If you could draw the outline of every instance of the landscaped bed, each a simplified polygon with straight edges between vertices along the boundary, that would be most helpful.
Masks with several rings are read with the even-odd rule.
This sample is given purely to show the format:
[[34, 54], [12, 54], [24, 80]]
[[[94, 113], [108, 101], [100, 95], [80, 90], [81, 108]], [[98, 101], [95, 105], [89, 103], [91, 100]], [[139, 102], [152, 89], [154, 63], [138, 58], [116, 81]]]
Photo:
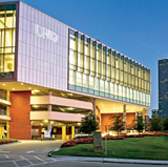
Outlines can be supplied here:
[[[143, 159], [167, 160], [168, 160], [168, 137], [166, 136], [159, 136], [161, 137], [155, 136], [147, 136], [143, 137], [138, 137], [126, 138], [123, 140], [107, 140], [107, 156], [103, 153], [90, 152], [86, 150], [89, 148], [93, 148], [93, 144], [77, 144], [71, 147], [62, 147], [59, 151], [53, 152], [51, 153], [54, 155], [62, 155], [81, 156], [103, 157], [120, 158]], [[103, 139], [103, 148], [105, 148], [105, 142]]]
[[9, 139], [3, 138], [5, 139], [0, 139], [0, 145], [5, 144], [7, 144], [17, 142], [17, 140], [15, 139]]

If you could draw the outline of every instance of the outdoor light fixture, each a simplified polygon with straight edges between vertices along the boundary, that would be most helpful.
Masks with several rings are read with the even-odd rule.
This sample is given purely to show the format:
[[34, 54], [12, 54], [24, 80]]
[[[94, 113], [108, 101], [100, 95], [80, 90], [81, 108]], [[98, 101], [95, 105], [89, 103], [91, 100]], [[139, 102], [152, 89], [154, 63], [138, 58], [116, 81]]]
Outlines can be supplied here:
[[34, 94], [40, 91], [38, 90], [32, 90], [33, 95]]
[[12, 88], [12, 90], [15, 90], [15, 88]]
[[48, 121], [49, 120], [45, 120], [43, 121], [47, 123]]
[[23, 83], [20, 84], [23, 85]]
[[3, 84], [4, 87], [6, 84]]

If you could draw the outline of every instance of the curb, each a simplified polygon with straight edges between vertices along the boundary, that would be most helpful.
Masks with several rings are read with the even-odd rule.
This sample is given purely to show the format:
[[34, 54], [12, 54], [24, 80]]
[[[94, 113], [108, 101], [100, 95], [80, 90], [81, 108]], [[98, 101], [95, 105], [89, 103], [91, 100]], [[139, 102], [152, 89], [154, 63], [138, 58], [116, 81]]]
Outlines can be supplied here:
[[13, 142], [15, 143], [4, 144], [0, 145], [0, 147], [8, 146], [21, 143], [22, 142]]
[[119, 159], [115, 158], [117, 159], [109, 158], [104, 158], [103, 161], [105, 163], [124, 163], [129, 164], [127, 163], [132, 164], [140, 164], [155, 165], [168, 165], [168, 161], [164, 161], [163, 159], [163, 161], [159, 160], [147, 160], [133, 159]]
[[66, 160], [82, 161], [89, 162], [94, 162], [111, 163], [115, 163], [132, 164], [139, 164], [156, 165], [168, 165], [168, 161], [162, 160], [148, 160], [132, 159], [126, 159], [110, 158], [94, 157], [90, 157], [74, 156], [58, 155], [52, 155], [50, 154], [54, 151], [52, 149], [48, 154], [49, 157], [58, 158]]

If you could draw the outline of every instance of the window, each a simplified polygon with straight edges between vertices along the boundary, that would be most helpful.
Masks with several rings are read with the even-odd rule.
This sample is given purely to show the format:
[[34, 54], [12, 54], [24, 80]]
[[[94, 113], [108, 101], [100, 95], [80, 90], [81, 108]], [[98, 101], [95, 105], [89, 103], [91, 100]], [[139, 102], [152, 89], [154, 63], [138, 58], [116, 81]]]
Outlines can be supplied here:
[[[70, 31], [69, 38], [70, 38], [69, 43], [69, 67], [72, 71], [70, 72], [69, 83], [70, 84], [69, 88], [74, 87], [73, 89], [100, 96], [117, 99], [133, 103], [135, 103], [148, 106], [149, 104], [149, 99], [148, 95], [150, 94], [150, 71], [141, 65], [130, 59], [113, 50], [102, 44], [98, 41], [94, 41], [82, 34], [78, 32]], [[2, 57], [0, 52], [0, 65], [4, 60], [4, 56]], [[8, 68], [14, 68], [10, 66], [10, 62], [8, 59]], [[1, 34], [5, 36], [5, 31]], [[5, 41], [4, 45], [7, 45]]]
[[75, 71], [71, 70], [69, 72], [69, 84], [75, 85], [75, 81], [76, 75]]
[[16, 5], [2, 5], [0, 8], [0, 72], [14, 72], [15, 68], [15, 47], [16, 35], [15, 31], [16, 25]]

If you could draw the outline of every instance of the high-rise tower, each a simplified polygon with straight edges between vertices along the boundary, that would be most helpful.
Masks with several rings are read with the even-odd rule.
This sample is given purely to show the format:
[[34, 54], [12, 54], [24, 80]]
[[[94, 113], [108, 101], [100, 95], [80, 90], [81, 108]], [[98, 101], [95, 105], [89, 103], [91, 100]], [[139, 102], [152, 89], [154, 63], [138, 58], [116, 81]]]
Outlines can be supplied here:
[[159, 88], [159, 114], [161, 117], [165, 117], [168, 116], [168, 59], [163, 59], [158, 61], [158, 72]]

